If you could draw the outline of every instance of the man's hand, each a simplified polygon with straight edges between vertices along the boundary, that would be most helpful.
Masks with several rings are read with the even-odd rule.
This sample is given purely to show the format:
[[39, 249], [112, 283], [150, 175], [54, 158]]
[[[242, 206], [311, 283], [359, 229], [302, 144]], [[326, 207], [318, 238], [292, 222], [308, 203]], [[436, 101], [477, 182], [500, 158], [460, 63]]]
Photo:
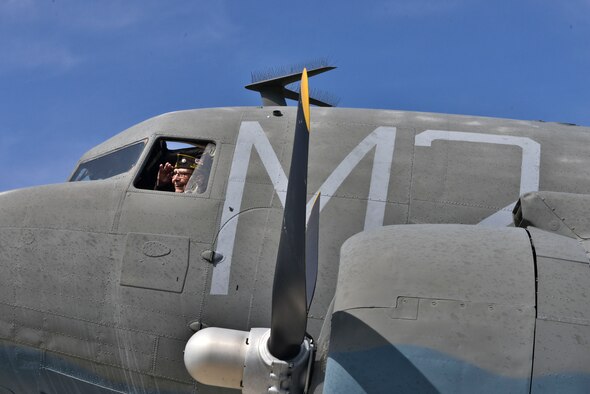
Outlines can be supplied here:
[[171, 184], [174, 167], [168, 162], [167, 161], [165, 165], [161, 164], [160, 164], [158, 173], [157, 177], [157, 181], [156, 185], [159, 186], [164, 185]]

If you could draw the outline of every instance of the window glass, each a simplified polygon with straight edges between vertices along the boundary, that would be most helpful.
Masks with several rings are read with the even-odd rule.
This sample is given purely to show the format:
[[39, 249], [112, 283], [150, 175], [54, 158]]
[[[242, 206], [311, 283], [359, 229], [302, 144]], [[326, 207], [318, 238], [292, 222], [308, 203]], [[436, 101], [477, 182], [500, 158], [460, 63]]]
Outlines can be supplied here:
[[79, 165], [70, 179], [71, 182], [80, 181], [84, 181], [105, 179], [127, 172], [134, 167], [145, 145], [145, 141], [141, 141], [97, 158], [84, 162]]
[[201, 194], [207, 190], [212, 162], [215, 154], [215, 144], [209, 141], [196, 141], [169, 139], [161, 138], [156, 141], [143, 167], [134, 184], [135, 188], [181, 193], [192, 193]]

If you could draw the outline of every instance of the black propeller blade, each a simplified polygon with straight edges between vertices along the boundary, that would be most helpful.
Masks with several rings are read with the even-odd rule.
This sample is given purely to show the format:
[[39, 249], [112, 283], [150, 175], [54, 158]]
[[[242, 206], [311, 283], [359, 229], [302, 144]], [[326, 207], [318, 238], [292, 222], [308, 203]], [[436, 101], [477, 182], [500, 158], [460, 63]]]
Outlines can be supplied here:
[[318, 268], [319, 229], [320, 194], [318, 193], [314, 200], [312, 207], [310, 216], [308, 220], [306, 234], [306, 259], [305, 263], [306, 267], [306, 283], [307, 305], [307, 311], [309, 311], [315, 290], [317, 280]]
[[306, 227], [305, 223], [306, 211], [308, 154], [310, 122], [309, 96], [307, 71], [305, 68], [302, 74], [300, 96], [298, 107], [293, 148], [285, 206], [273, 286], [272, 301], [271, 331], [268, 347], [271, 354], [281, 360], [289, 360], [298, 354], [305, 335], [307, 321], [306, 278], [305, 256], [306, 250]]

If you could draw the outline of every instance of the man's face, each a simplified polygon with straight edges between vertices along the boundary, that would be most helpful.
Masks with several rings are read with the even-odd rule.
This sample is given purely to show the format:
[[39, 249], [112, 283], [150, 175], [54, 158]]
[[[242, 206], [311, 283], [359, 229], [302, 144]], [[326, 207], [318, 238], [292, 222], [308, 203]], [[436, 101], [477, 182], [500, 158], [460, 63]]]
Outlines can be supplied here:
[[189, 179], [193, 172], [193, 170], [179, 168], [181, 169], [174, 169], [172, 178], [172, 182], [174, 186], [176, 193], [183, 193], [186, 185]]

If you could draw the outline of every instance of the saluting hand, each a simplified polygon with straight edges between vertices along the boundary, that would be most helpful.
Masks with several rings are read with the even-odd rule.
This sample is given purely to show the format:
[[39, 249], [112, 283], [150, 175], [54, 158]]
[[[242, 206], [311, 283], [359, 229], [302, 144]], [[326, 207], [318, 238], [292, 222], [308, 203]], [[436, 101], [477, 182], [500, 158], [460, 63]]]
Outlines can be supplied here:
[[164, 165], [162, 164], [159, 165], [159, 169], [157, 177], [157, 185], [161, 185], [170, 184], [172, 181], [172, 176], [174, 168], [168, 161]]

